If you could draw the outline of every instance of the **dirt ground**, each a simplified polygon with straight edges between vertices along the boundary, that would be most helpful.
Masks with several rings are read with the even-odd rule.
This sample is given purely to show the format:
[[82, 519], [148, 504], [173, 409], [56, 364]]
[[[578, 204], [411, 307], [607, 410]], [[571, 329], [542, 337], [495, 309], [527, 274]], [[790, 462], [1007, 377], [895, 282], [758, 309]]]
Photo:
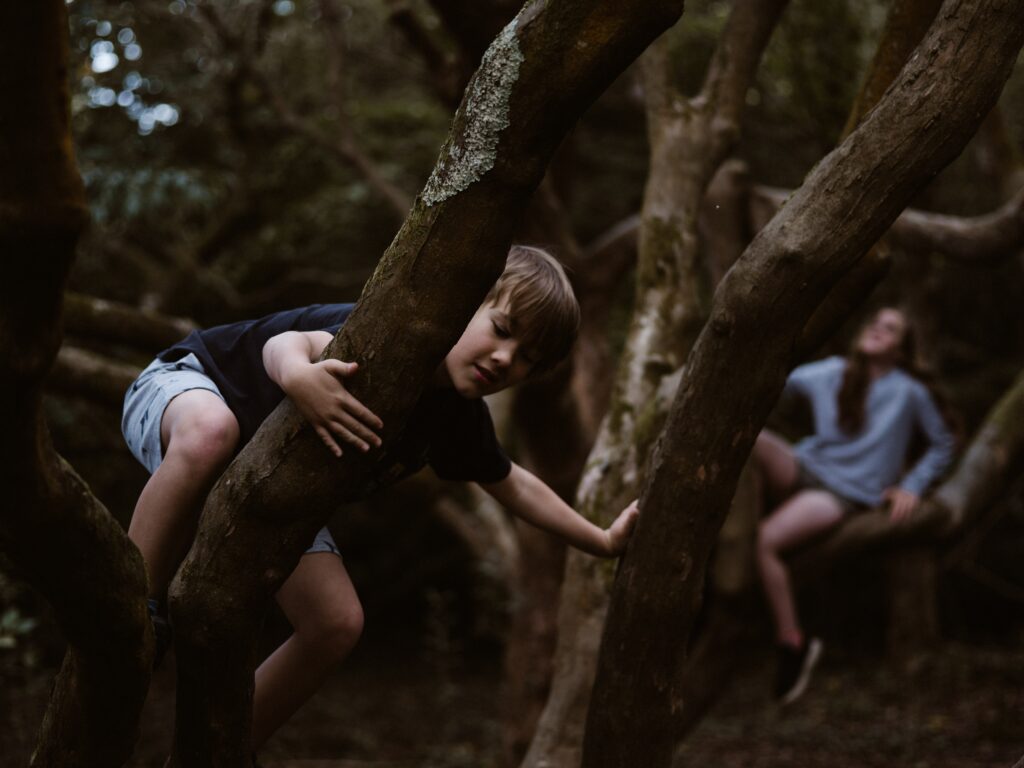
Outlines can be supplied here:
[[[894, 669], [877, 660], [828, 651], [806, 696], [787, 710], [776, 709], [766, 700], [770, 674], [768, 659], [754, 655], [715, 708], [679, 751], [675, 766], [719, 766], [723, 768], [833, 768], [846, 765], [868, 768], [1012, 768], [1024, 754], [1024, 635], [1015, 643], [985, 646], [947, 643], [907, 669]], [[500, 764], [499, 664], [495, 654], [469, 662], [462, 655], [380, 648], [359, 651], [326, 682], [321, 692], [261, 751], [262, 768], [497, 768]], [[50, 682], [41, 672], [20, 678], [7, 674], [0, 696], [0, 766], [25, 766]], [[161, 766], [170, 744], [173, 718], [173, 662], [157, 672], [144, 715], [142, 737], [131, 766], [145, 768]]]

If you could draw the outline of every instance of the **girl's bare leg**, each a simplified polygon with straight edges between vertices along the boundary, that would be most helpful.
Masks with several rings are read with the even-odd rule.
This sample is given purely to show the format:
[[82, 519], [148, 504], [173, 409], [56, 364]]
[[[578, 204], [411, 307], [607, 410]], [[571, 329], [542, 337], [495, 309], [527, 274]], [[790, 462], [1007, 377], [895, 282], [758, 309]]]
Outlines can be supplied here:
[[253, 748], [257, 750], [320, 687], [326, 674], [352, 650], [361, 634], [363, 623], [362, 608], [354, 587], [341, 559], [333, 553], [319, 552], [302, 556], [299, 564], [277, 593], [276, 598], [295, 631], [256, 671], [253, 711]]
[[757, 557], [762, 582], [777, 631], [777, 639], [781, 644], [800, 646], [803, 641], [803, 633], [798, 618], [788, 570], [781, 558], [783, 553], [830, 529], [840, 522], [844, 513], [839, 501], [833, 494], [822, 490], [804, 490], [793, 496], [761, 523], [758, 540]]
[[756, 440], [752, 455], [771, 499], [780, 500], [786, 498], [795, 486], [799, 476], [799, 465], [791, 445], [776, 434], [768, 430], [762, 430]]

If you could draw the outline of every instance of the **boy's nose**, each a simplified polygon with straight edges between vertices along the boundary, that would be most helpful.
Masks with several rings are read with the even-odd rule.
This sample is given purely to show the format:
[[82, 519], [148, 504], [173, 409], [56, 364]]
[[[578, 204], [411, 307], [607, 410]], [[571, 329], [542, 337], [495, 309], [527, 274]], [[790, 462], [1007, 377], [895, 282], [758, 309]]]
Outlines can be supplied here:
[[514, 343], [505, 343], [496, 347], [492, 354], [492, 362], [503, 367], [507, 367], [510, 365], [515, 353]]

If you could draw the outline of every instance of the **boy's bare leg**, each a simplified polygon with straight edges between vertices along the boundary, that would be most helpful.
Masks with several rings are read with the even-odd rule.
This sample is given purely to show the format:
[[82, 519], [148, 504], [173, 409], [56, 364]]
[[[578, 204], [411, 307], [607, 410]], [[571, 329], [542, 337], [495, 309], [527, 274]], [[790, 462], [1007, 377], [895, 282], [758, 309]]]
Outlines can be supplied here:
[[757, 557], [761, 578], [776, 628], [778, 642], [797, 647], [803, 643], [803, 634], [798, 618], [788, 570], [781, 558], [782, 553], [837, 525], [844, 515], [839, 501], [832, 493], [820, 490], [806, 490], [796, 494], [761, 523], [758, 540]]
[[129, 538], [136, 544], [144, 558], [150, 585], [149, 597], [162, 599], [172, 578], [192, 541], [199, 512], [206, 495], [232, 456], [239, 438], [239, 427], [236, 419], [223, 400], [210, 390], [188, 390], [171, 400], [164, 412], [161, 423], [161, 435], [164, 448], [164, 459], [140, 494], [128, 531]]
[[363, 623], [362, 608], [354, 587], [341, 559], [329, 551], [304, 555], [275, 597], [295, 631], [256, 671], [253, 709], [252, 748], [257, 749], [320, 687], [326, 674], [352, 650], [361, 634]]

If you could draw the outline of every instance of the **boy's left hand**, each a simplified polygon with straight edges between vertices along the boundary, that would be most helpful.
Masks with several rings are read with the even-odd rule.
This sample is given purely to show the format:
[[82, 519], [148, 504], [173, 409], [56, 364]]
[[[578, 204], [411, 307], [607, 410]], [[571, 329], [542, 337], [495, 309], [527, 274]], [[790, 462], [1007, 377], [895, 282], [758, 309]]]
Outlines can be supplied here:
[[609, 556], [613, 557], [621, 555], [624, 551], [634, 528], [639, 515], [638, 500], [634, 500], [623, 510], [612, 524], [605, 532]]

